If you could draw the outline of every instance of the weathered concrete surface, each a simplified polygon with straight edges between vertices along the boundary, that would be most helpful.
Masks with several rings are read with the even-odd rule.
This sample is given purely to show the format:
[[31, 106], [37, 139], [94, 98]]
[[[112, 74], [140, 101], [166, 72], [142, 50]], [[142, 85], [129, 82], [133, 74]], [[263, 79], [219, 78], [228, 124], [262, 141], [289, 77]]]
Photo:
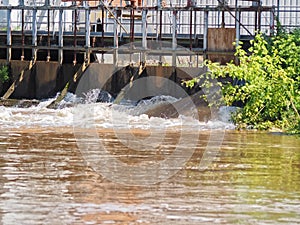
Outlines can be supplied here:
[[[63, 90], [62, 89], [75, 73], [80, 66], [81, 65], [65, 64], [61, 66], [56, 62], [51, 62], [37, 61], [31, 70], [25, 70], [23, 76], [22, 80], [15, 89], [13, 93], [10, 98], [13, 99], [41, 99], [45, 98], [52, 97], [56, 94], [56, 92]], [[10, 62], [11, 78], [12, 81], [18, 78], [21, 71], [25, 69], [29, 65], [29, 61], [22, 61], [16, 60]]]
[[[81, 64], [63, 64], [61, 67], [57, 76], [56, 91], [57, 92], [59, 92], [63, 90], [68, 81], [73, 78], [74, 74], [78, 71], [81, 66]], [[75, 88], [70, 91], [73, 91], [74, 93], [75, 90]]]
[[160, 79], [161, 77], [169, 79], [174, 79], [175, 73], [174, 75], [175, 71], [172, 67], [158, 66], [148, 66], [146, 69], [147, 76], [154, 76], [156, 77], [156, 81], [154, 85], [157, 87], [163, 87], [163, 83], [161, 83], [161, 80], [163, 79]]
[[[26, 70], [23, 75], [23, 79], [22, 80], [15, 89], [13, 93], [10, 97], [11, 98], [20, 99], [24, 98], [27, 99], [31, 99], [35, 98], [35, 67], [33, 67], [32, 70]], [[11, 72], [12, 80], [18, 79], [19, 75], [23, 69], [24, 70], [29, 65], [29, 61], [25, 61], [13, 60], [10, 65], [11, 67]]]
[[[98, 88], [107, 91], [115, 97], [116, 97], [121, 90], [128, 84], [127, 92], [124, 97], [134, 100], [139, 100], [145, 97], [150, 97], [148, 94], [153, 96], [155, 93], [160, 94], [166, 94], [176, 97], [185, 97], [181, 94], [178, 94], [178, 88], [182, 89], [187, 93], [194, 93], [196, 92], [181, 85], [182, 80], [188, 80], [205, 72], [206, 70], [202, 68], [177, 68], [161, 66], [147, 66], [143, 72], [138, 76], [138, 68], [129, 66], [120, 68], [116, 68], [111, 64], [104, 64], [92, 63], [87, 69], [78, 84], [76, 90], [73, 90], [76, 94], [81, 95], [92, 89]], [[137, 78], [147, 78], [145, 77], [152, 78], [138, 81]]]
[[[126, 97], [131, 98], [132, 96], [137, 100], [157, 94], [166, 95], [170, 95], [175, 97], [182, 98], [187, 94], [195, 93], [195, 90], [191, 90], [181, 85], [182, 80], [188, 80], [206, 71], [202, 68], [176, 68], [164, 66], [147, 66], [139, 75], [139, 68], [131, 66], [116, 68], [111, 64], [107, 64], [91, 63], [79, 81], [74, 87], [69, 88], [69, 90], [79, 95], [87, 92], [92, 89], [98, 88], [109, 92], [112, 96], [116, 97], [121, 90], [127, 85], [129, 92]], [[11, 98], [22, 99], [39, 99], [51, 97], [64, 88], [67, 82], [71, 80], [81, 65], [65, 64], [61, 66], [56, 62], [50, 62], [38, 61], [31, 70], [25, 71], [22, 82], [16, 88]], [[29, 61], [11, 61], [11, 67], [12, 79], [16, 79], [22, 70], [28, 66]], [[178, 88], [184, 90], [184, 96], [178, 92]], [[148, 78], [141, 81], [143, 82], [138, 81], [138, 78]]]
[[211, 117], [212, 113], [210, 108], [208, 106], [207, 102], [202, 99], [204, 98], [201, 98], [201, 92], [197, 92], [197, 93], [191, 96], [186, 97], [175, 102], [171, 104], [172, 103], [165, 103], [157, 106], [140, 113], [148, 115], [150, 117], [174, 118], [176, 118], [180, 115], [184, 115], [187, 116], [192, 117], [201, 121], [208, 121]]
[[35, 98], [40, 99], [47, 98], [51, 96], [55, 95], [56, 84], [57, 76], [58, 78], [59, 68], [60, 66], [58, 62], [44, 62], [38, 61], [40, 62], [36, 62], [35, 69]]
[[105, 64], [91, 63], [85, 72], [82, 76], [79, 82], [75, 91], [74, 91], [77, 95], [81, 96], [82, 94], [87, 92], [92, 89], [101, 89], [109, 92], [112, 93], [113, 85], [112, 85], [114, 78], [114, 74], [118, 69], [115, 68], [114, 65], [110, 64]]
[[199, 68], [191, 67], [177, 67], [176, 69], [176, 73], [177, 81], [188, 80], [192, 79], [193, 78], [197, 77], [207, 72], [207, 68], [205, 67], [197, 67]]

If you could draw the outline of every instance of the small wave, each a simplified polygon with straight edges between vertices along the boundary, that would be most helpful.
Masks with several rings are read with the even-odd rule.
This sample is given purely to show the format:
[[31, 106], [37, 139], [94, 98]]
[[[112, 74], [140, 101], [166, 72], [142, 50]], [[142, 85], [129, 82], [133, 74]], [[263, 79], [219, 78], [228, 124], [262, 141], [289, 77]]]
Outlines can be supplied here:
[[178, 102], [178, 99], [170, 96], [155, 96], [149, 99], [142, 100], [137, 103], [128, 101], [124, 104], [125, 99], [121, 105], [112, 104], [113, 98], [103, 91], [106, 102], [97, 102], [102, 90], [92, 90], [86, 93], [83, 97], [79, 97], [69, 92], [60, 104], [60, 107], [56, 109], [48, 109], [47, 106], [56, 98], [46, 99], [37, 104], [28, 108], [8, 107], [0, 106], [0, 127], [9, 127], [13, 128], [28, 127], [70, 127], [74, 126], [75, 120], [80, 120], [82, 127], [93, 126], [98, 128], [129, 129], [135, 128], [142, 129], [183, 129], [196, 130], [219, 129], [234, 129], [234, 125], [230, 121], [230, 115], [235, 109], [231, 107], [221, 107], [219, 113], [218, 119], [214, 121], [201, 122], [191, 117], [181, 115], [177, 118], [163, 118], [153, 117], [149, 118], [143, 111], [161, 104]]

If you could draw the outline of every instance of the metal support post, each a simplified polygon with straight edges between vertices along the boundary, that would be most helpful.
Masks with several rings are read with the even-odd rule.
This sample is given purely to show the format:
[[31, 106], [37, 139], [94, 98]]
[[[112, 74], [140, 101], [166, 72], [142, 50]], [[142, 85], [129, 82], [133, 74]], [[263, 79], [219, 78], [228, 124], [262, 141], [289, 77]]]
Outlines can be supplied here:
[[191, 51], [192, 49], [193, 45], [192, 47], [193, 41], [192, 43], [193, 39], [193, 28], [192, 30], [193, 22], [193, 12], [194, 11], [190, 10], [190, 26], [189, 24], [190, 28], [189, 26], [190, 30], [189, 31], [190, 35], [189, 33], [190, 37], [190, 41], [189, 39], [190, 43], [190, 47], [189, 45]]
[[[113, 29], [114, 39], [114, 48], [118, 48], [118, 25], [115, 19], [114, 21]], [[117, 12], [115, 10], [114, 12], [115, 16], [117, 16]]]
[[60, 64], [61, 66], [63, 62], [63, 22], [64, 24], [63, 17], [64, 19], [63, 15], [63, 11], [64, 13], [63, 9], [60, 9], [59, 12], [59, 38], [58, 36], [59, 40], [59, 44], [58, 42], [59, 47], [58, 54], [58, 60]]
[[101, 41], [101, 45], [104, 46], [104, 28], [103, 30], [104, 26], [104, 18], [105, 20], [104, 13], [105, 15], [104, 11], [104, 7], [102, 5], [101, 11], [102, 9], [101, 16], [102, 28]]
[[142, 62], [145, 63], [146, 61], [146, 55], [145, 51], [147, 48], [147, 15], [148, 11], [146, 10], [142, 10], [142, 51], [143, 49], [142, 56]]
[[205, 10], [204, 13], [204, 30], [203, 45], [204, 59], [207, 59], [208, 42], [208, 10]]
[[270, 14], [270, 35], [273, 36], [275, 32], [275, 5], [274, 7], [273, 5], [272, 10]]
[[85, 39], [86, 55], [86, 59], [89, 65], [90, 61], [90, 10], [88, 6], [86, 4], [85, 9]]
[[173, 21], [172, 32], [173, 30], [172, 35], [172, 49], [173, 53], [172, 54], [172, 66], [175, 67], [176, 67], [176, 57], [177, 41], [176, 37], [177, 35], [177, 11], [174, 10], [173, 13], [173, 18], [171, 19], [173, 19], [172, 23]]
[[132, 43], [134, 42], [135, 26], [134, 19], [135, 21], [135, 10], [133, 6], [132, 7], [130, 13], [130, 42]]
[[21, 37], [22, 35], [21, 40], [22, 47], [21, 54], [21, 61], [23, 61], [25, 56], [23, 55], [25, 55], [24, 52], [25, 41], [24, 26], [25, 21], [24, 20], [24, 14], [25, 16], [24, 9], [24, 0], [19, 0], [19, 6], [21, 6], [22, 7], [21, 12]]
[[[113, 59], [113, 63], [115, 67], [115, 69], [118, 65], [118, 25], [117, 20], [114, 20], [114, 44]], [[117, 18], [118, 14], [117, 16], [117, 10], [115, 10], [114, 13]]]
[[280, 0], [277, 0], [277, 20], [279, 20], [280, 12]]
[[77, 22], [78, 16], [77, 14], [78, 12], [76, 8], [74, 11], [74, 25], [73, 29], [74, 35], [74, 52], [73, 61], [73, 65], [76, 65], [77, 61], [77, 50], [76, 52], [77, 44]]
[[10, 63], [11, 59], [12, 48], [11, 44], [12, 46], [11, 28], [11, 8], [8, 8], [7, 13], [7, 62]]
[[22, 7], [21, 16], [21, 34], [22, 38], [21, 36], [22, 41], [21, 39], [22, 44], [21, 61], [23, 61], [25, 57], [24, 47], [25, 45], [25, 39], [24, 26], [25, 22], [24, 18], [25, 12], [24, 14], [24, 10]]
[[[50, 47], [51, 43], [50, 36], [50, 11], [48, 8], [47, 13], [47, 44], [48, 48], [47, 53], [47, 62], [49, 62], [51, 57], [50, 54]], [[46, 3], [47, 4], [49, 4], [49, 0], [47, 0]]]
[[194, 29], [194, 43], [196, 43], [197, 31], [197, 25], [196, 27], [197, 21], [197, 11], [194, 11], [194, 25], [193, 23]]
[[236, 10], [236, 19], [235, 21], [236, 25], [235, 23], [236, 31], [236, 48], [239, 44], [240, 38], [240, 22], [241, 12], [239, 8]]
[[261, 3], [259, 0], [258, 7], [258, 31], [261, 31], [261, 16], [262, 12], [260, 11], [262, 11], [261, 7]]
[[35, 61], [36, 61], [37, 55], [37, 9], [35, 8], [33, 9], [32, 26], [32, 47], [33, 45], [32, 52], [32, 60]]

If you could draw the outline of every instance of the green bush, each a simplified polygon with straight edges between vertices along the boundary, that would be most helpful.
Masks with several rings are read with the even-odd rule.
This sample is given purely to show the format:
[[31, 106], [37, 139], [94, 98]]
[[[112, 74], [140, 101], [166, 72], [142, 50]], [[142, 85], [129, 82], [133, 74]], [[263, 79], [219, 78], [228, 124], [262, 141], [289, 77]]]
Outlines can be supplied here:
[[9, 80], [9, 76], [8, 67], [6, 66], [2, 66], [0, 69], [0, 82], [3, 83], [4, 83]]
[[[283, 130], [296, 133], [300, 133], [300, 115], [299, 117], [300, 106], [300, 30], [295, 30], [290, 33], [281, 32], [276, 37], [268, 38], [258, 33], [252, 43], [248, 53], [239, 45], [236, 50], [236, 55], [240, 61], [238, 65], [232, 62], [224, 66], [207, 61], [206, 63], [210, 72], [205, 76], [212, 77], [230, 77], [234, 80], [242, 81], [243, 85], [235, 85], [232, 81], [221, 85], [224, 99], [227, 105], [231, 105], [235, 102], [242, 102], [243, 107], [239, 109], [233, 114], [232, 118], [238, 128], [251, 128], [260, 129], [279, 128]], [[197, 79], [187, 85], [193, 84]]]

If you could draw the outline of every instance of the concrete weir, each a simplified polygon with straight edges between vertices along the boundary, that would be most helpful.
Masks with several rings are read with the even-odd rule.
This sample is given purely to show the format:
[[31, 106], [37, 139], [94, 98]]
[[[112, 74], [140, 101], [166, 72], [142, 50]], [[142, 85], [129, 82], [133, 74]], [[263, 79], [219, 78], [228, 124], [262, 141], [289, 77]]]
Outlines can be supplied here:
[[[24, 68], [28, 67], [29, 61], [11, 61], [10, 65], [11, 81], [12, 82], [17, 79], [21, 80], [14, 87], [13, 91], [9, 98], [12, 99], [43, 99], [55, 96], [55, 94], [63, 89], [68, 81], [73, 80], [74, 75], [80, 67], [80, 65], [66, 64], [61, 65], [57, 62], [36, 61], [30, 70], [24, 70]], [[79, 81], [69, 87], [69, 91], [80, 95], [92, 89], [99, 88], [109, 92], [112, 96], [117, 96], [122, 89], [134, 79], [139, 78], [135, 75], [138, 73], [139, 68], [131, 66], [119, 67], [109, 64], [91, 63], [84, 72]], [[146, 82], [146, 86], [135, 88], [136, 96], [143, 96], [143, 92], [146, 90], [152, 89], [152, 87], [169, 89], [167, 86], [163, 87], [162, 86], [161, 78], [165, 78], [180, 85], [183, 80], [191, 79], [191, 78], [204, 72], [206, 69], [196, 68], [174, 68], [170, 66], [149, 66], [151, 65], [145, 67], [139, 77], [147, 77], [152, 76], [156, 77], [150, 81], [152, 82]], [[19, 77], [22, 70], [24, 72], [20, 78]], [[6, 91], [2, 89], [2, 93]]]
[[[143, 96], [146, 91], [153, 90], [153, 88], [162, 89], [160, 90], [171, 88], [165, 85], [169, 84], [164, 84], [163, 79], [172, 81], [170, 83], [181, 85], [182, 80], [187, 80], [192, 78], [205, 72], [205, 68], [183, 68], [179, 67], [175, 68], [170, 66], [157, 66], [149, 65], [145, 66], [142, 71], [137, 67], [128, 66], [122, 67], [115, 67], [111, 64], [104, 64], [92, 63], [87, 69], [82, 77], [76, 90], [78, 94], [87, 92], [88, 90], [96, 88], [100, 88], [103, 90], [107, 91], [114, 96], [117, 96], [120, 92], [125, 86], [130, 84], [130, 87], [132, 87], [132, 81], [141, 78], [154, 77], [153, 79], [149, 79], [145, 80], [141, 86], [134, 87], [134, 91], [137, 97], [139, 96]], [[191, 90], [186, 89], [183, 87], [188, 94]]]
[[[78, 67], [78, 65], [75, 66], [66, 64], [61, 66], [58, 62], [48, 62], [40, 61], [34, 62], [30, 68], [29, 64], [33, 62], [26, 61], [12, 60], [9, 65], [11, 87], [14, 88], [8, 98], [15, 99], [42, 99], [54, 96], [61, 88], [64, 83], [69, 80], [74, 72]], [[1, 61], [0, 65], [6, 65], [5, 61]], [[4, 89], [0, 91], [2, 94], [6, 92]]]
[[[11, 77], [20, 81], [14, 85], [14, 89], [9, 99], [2, 99], [0, 104], [6, 106], [30, 107], [39, 103], [38, 99], [43, 99], [55, 96], [58, 91], [62, 92], [67, 91], [72, 92], [79, 96], [82, 96], [89, 91], [93, 89], [100, 89], [108, 92], [115, 97], [119, 97], [122, 93], [122, 97], [136, 101], [157, 95], [169, 95], [182, 99], [174, 104], [170, 104], [166, 103], [140, 113], [146, 114], [150, 117], [160, 117], [167, 118], [178, 117], [179, 113], [186, 115], [194, 116], [198, 113], [198, 118], [203, 121], [211, 118], [211, 112], [207, 105], [207, 103], [200, 98], [201, 92], [197, 92], [197, 88], [191, 89], [186, 88], [180, 84], [183, 80], [187, 80], [206, 72], [205, 68], [197, 68], [193, 67], [185, 68], [166, 66], [148, 66], [141, 68], [132, 66], [116, 67], [112, 64], [107, 64], [91, 63], [77, 79], [76, 76], [77, 72], [83, 68], [80, 65], [64, 64], [60, 66], [57, 62], [44, 62], [38, 61], [28, 70], [24, 71], [30, 62], [18, 61], [12, 61], [10, 65]], [[48, 108], [57, 108], [59, 101], [59, 97], [48, 106]], [[197, 111], [190, 111], [195, 106], [197, 107]], [[20, 78], [20, 71], [24, 72]], [[77, 81], [73, 81], [76, 77]]]

